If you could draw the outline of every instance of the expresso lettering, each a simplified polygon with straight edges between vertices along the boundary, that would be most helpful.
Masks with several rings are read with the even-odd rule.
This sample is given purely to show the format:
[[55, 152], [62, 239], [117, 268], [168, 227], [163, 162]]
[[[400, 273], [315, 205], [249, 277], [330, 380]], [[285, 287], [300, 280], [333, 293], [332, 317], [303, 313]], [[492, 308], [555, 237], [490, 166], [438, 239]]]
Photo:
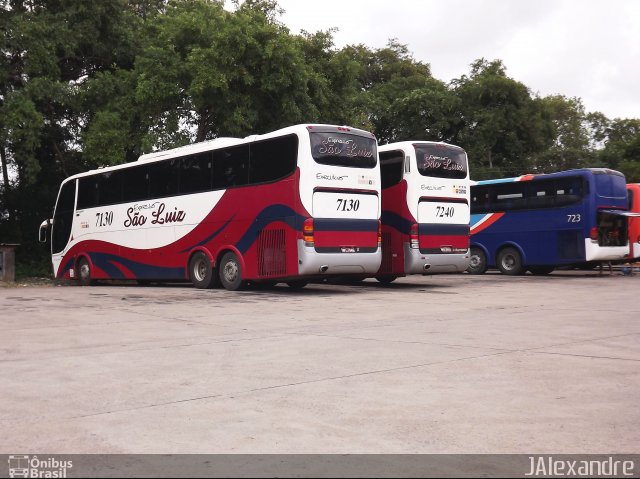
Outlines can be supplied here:
[[[186, 214], [183, 210], [179, 210], [175, 206], [173, 211], [166, 211], [166, 206], [164, 202], [157, 205], [155, 210], [151, 212], [151, 219], [150, 224], [164, 224], [181, 222], [185, 219]], [[141, 226], [147, 224], [148, 217], [133, 207], [127, 209], [127, 218], [124, 222], [124, 226], [128, 228], [134, 226]]]

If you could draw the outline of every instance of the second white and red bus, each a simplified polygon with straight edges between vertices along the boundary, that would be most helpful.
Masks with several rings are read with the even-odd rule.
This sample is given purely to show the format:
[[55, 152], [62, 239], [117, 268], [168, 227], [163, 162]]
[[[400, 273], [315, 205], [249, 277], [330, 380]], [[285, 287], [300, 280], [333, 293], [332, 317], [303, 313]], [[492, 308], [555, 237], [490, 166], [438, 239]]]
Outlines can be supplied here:
[[376, 278], [385, 284], [407, 274], [457, 273], [465, 271], [469, 263], [469, 193], [470, 185], [467, 155], [462, 148], [447, 143], [422, 141], [406, 141], [379, 146], [382, 183], [382, 263]]

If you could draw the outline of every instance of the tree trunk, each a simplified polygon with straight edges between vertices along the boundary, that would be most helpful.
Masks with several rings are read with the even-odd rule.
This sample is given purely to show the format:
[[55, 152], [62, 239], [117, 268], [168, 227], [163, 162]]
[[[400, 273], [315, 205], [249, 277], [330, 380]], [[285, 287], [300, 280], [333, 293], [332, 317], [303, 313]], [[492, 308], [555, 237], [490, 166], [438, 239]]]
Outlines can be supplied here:
[[13, 216], [10, 206], [10, 199], [9, 201], [10, 193], [9, 181], [8, 168], [8, 164], [6, 155], [6, 151], [4, 146], [0, 146], [0, 158], [2, 171], [3, 183], [2, 191], [3, 195], [3, 199], [5, 204], [5, 208], [9, 211], [11, 216]]

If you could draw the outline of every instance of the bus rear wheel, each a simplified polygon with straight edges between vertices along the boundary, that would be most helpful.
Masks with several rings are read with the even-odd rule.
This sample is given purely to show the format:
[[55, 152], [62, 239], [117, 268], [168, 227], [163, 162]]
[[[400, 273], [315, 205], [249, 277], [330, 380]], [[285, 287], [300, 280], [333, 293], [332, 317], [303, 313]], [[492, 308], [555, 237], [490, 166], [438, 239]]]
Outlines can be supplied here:
[[228, 290], [233, 291], [244, 289], [246, 282], [242, 277], [242, 268], [239, 260], [236, 254], [232, 252], [227, 252], [223, 256], [219, 266], [219, 275], [220, 281], [223, 287]]
[[83, 257], [79, 259], [77, 264], [77, 268], [79, 284], [81, 286], [90, 286], [94, 284], [94, 282], [91, 277], [91, 268], [87, 259]]
[[212, 268], [210, 259], [204, 252], [196, 252], [191, 258], [189, 262], [189, 276], [190, 280], [194, 286], [199, 289], [206, 289], [213, 288], [217, 283], [216, 275]]
[[500, 251], [497, 256], [497, 266], [501, 273], [514, 276], [517, 275], [522, 275], [525, 271], [522, 260], [522, 258], [518, 250], [512, 247], [507, 247]]
[[471, 274], [484, 274], [488, 268], [486, 256], [484, 252], [481, 248], [475, 247], [470, 247], [470, 262], [468, 267], [467, 272]]
[[529, 266], [528, 268], [530, 272], [534, 275], [547, 275], [551, 273], [555, 269], [554, 266]]
[[295, 281], [290, 281], [286, 283], [288, 287], [294, 290], [300, 290], [304, 288], [308, 283], [307, 281], [299, 280]]
[[380, 276], [376, 276], [376, 280], [382, 284], [389, 284], [396, 280], [399, 277], [395, 275], [384, 275]]

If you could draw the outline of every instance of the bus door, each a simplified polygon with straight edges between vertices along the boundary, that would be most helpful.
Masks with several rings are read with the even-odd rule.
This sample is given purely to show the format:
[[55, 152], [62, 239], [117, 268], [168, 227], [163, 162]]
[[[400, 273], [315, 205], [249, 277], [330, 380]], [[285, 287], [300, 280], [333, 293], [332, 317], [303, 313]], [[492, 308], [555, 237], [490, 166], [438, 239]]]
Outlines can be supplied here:
[[405, 163], [410, 157], [406, 157], [403, 150], [395, 150], [380, 153], [381, 180], [382, 194], [382, 214], [381, 218], [382, 226], [382, 260], [379, 273], [385, 275], [405, 275], [404, 244], [409, 241], [410, 226], [414, 223], [413, 217], [407, 208], [407, 180], [405, 176]]

